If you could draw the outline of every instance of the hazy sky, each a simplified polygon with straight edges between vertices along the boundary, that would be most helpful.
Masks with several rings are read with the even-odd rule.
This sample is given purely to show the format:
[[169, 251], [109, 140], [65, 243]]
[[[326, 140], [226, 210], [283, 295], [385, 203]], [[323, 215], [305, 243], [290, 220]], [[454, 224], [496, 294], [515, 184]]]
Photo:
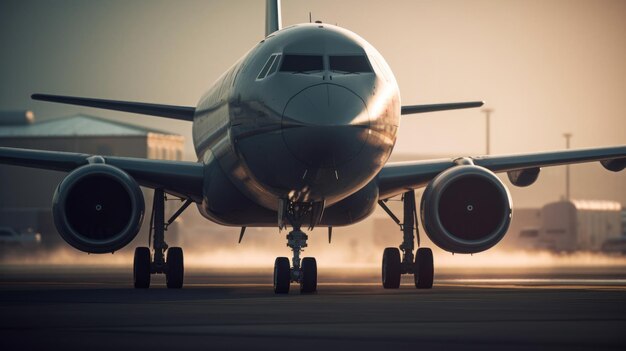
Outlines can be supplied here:
[[[606, 146], [626, 143], [626, 1], [491, 1], [319, 1], [283, 0], [283, 25], [307, 22], [311, 11], [314, 19], [340, 25], [357, 33], [378, 48], [393, 69], [400, 86], [403, 105], [482, 99], [493, 109], [492, 153], [511, 153], [559, 149], [564, 145], [563, 132], [573, 132], [572, 147]], [[264, 0], [235, 1], [157, 1], [153, 0], [111, 1], [3, 0], [0, 4], [0, 109], [33, 109], [38, 119], [83, 112], [174, 131], [187, 137], [187, 158], [193, 158], [189, 123], [114, 112], [30, 101], [29, 94], [39, 92], [184, 105], [193, 105], [217, 77], [264, 36]], [[396, 149], [398, 153], [479, 154], [484, 151], [484, 116], [478, 109], [407, 116], [403, 118]], [[619, 192], [618, 198], [626, 198], [623, 174], [606, 176], [610, 184], [619, 184], [619, 188], [606, 188], [604, 193]]]

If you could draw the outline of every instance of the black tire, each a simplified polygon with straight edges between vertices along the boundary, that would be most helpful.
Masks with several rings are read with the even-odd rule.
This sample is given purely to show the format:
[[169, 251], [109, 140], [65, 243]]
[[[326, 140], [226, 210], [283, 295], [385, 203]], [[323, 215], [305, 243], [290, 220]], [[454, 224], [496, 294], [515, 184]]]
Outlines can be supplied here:
[[317, 268], [316, 259], [311, 257], [303, 258], [301, 266], [301, 273], [302, 275], [300, 285], [300, 289], [301, 293], [312, 293], [316, 291], [317, 285]]
[[274, 292], [277, 294], [287, 294], [289, 291], [291, 278], [290, 265], [290, 260], [286, 257], [277, 257], [275, 261], [274, 268]]
[[183, 284], [184, 272], [184, 261], [183, 252], [182, 248], [178, 247], [172, 247], [167, 250], [166, 263], [167, 268], [166, 275], [166, 284], [167, 288], [174, 289], [178, 289], [182, 288]]
[[431, 289], [433, 285], [434, 277], [434, 266], [432, 250], [429, 248], [421, 248], [416, 251], [415, 260], [414, 275], [415, 285], [417, 289]]
[[151, 258], [150, 249], [146, 247], [137, 247], [134, 252], [133, 277], [134, 287], [138, 289], [145, 289], [149, 288], [150, 284], [151, 276]]
[[382, 281], [384, 289], [395, 289], [399, 288], [401, 279], [401, 264], [400, 253], [398, 248], [386, 248], [383, 253], [382, 268]]

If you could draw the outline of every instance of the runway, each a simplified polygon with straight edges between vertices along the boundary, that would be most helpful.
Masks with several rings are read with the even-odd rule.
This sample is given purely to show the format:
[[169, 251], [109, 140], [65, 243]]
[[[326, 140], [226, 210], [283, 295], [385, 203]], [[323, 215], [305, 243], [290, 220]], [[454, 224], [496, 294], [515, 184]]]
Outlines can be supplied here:
[[626, 270], [622, 267], [597, 270], [572, 269], [553, 272], [521, 273], [483, 270], [471, 272], [444, 271], [437, 276], [434, 290], [416, 290], [408, 278], [399, 290], [383, 290], [373, 269], [355, 270], [332, 275], [321, 271], [318, 294], [301, 295], [294, 284], [289, 295], [274, 295], [271, 286], [271, 269], [224, 270], [192, 268], [186, 272], [186, 286], [181, 290], [167, 290], [162, 276], [156, 276], [150, 290], [135, 290], [130, 287], [130, 267], [66, 266], [0, 266], [0, 350], [59, 349], [86, 350], [139, 349], [182, 350], [282, 350], [286, 349], [315, 350], [439, 349], [443, 350], [492, 349], [523, 350], [533, 349], [570, 350], [609, 349], [622, 350], [626, 349]]

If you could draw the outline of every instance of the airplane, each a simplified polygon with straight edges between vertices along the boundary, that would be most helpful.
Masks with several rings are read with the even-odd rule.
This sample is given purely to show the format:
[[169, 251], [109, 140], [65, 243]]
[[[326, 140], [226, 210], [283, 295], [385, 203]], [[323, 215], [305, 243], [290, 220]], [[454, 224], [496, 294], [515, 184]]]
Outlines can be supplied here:
[[[184, 259], [181, 247], [168, 247], [164, 237], [168, 226], [193, 203], [206, 219], [224, 226], [241, 227], [240, 240], [248, 227], [292, 228], [286, 237], [293, 258], [277, 257], [274, 264], [273, 285], [275, 294], [289, 293], [291, 283], [299, 284], [301, 294], [317, 292], [317, 263], [314, 257], [299, 257], [309, 238], [302, 228], [328, 227], [329, 241], [334, 227], [348, 226], [365, 219], [380, 205], [403, 231], [401, 245], [384, 249], [382, 263], [382, 286], [387, 289], [399, 289], [402, 274], [413, 274], [416, 289], [432, 289], [434, 277], [433, 251], [421, 246], [414, 189], [425, 187], [420, 204], [420, 218], [427, 235], [436, 246], [453, 253], [477, 253], [495, 246], [507, 232], [512, 216], [511, 195], [496, 173], [506, 173], [513, 186], [526, 187], [537, 181], [541, 167], [597, 161], [607, 170], [617, 172], [626, 168], [626, 146], [511, 155], [470, 157], [387, 163], [395, 143], [402, 116], [437, 111], [481, 107], [482, 101], [420, 105], [401, 105], [400, 93], [393, 72], [381, 54], [363, 38], [344, 28], [319, 22], [281, 27], [280, 0], [267, 0], [265, 37], [220, 77], [193, 107], [41, 94], [33, 94], [32, 99], [170, 118], [192, 122], [193, 140], [198, 162], [170, 161], [0, 147], [0, 163], [69, 172], [56, 189], [52, 203], [54, 222], [62, 238], [76, 249], [90, 253], [111, 253], [124, 247], [134, 239], [143, 222], [145, 207], [140, 186], [155, 189], [149, 223], [152, 246], [135, 248], [132, 279], [135, 288], [149, 288], [152, 274], [165, 274], [167, 288], [182, 288], [184, 276]], [[166, 221], [164, 210], [165, 193], [184, 199], [182, 206]], [[402, 220], [386, 206], [387, 200], [402, 195]]]

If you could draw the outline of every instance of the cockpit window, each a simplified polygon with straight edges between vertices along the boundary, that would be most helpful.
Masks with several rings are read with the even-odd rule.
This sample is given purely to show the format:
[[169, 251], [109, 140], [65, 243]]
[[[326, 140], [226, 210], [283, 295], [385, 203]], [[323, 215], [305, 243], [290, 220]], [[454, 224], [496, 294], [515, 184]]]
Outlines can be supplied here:
[[279, 71], [283, 72], [306, 73], [313, 71], [321, 71], [324, 69], [323, 64], [323, 57], [320, 55], [284, 55], [283, 61]]
[[276, 72], [278, 67], [279, 62], [282, 55], [278, 54], [276, 57], [276, 58], [271, 66], [271, 67], [267, 75], [270, 75]]
[[276, 69], [280, 60], [281, 54], [274, 54], [270, 56], [257, 77], [257, 80], [261, 80], [277, 71], [276, 70]]
[[335, 72], [342, 73], [367, 73], [372, 72], [371, 66], [366, 56], [364, 55], [343, 55], [341, 56], [330, 56], [329, 58], [330, 70]]

